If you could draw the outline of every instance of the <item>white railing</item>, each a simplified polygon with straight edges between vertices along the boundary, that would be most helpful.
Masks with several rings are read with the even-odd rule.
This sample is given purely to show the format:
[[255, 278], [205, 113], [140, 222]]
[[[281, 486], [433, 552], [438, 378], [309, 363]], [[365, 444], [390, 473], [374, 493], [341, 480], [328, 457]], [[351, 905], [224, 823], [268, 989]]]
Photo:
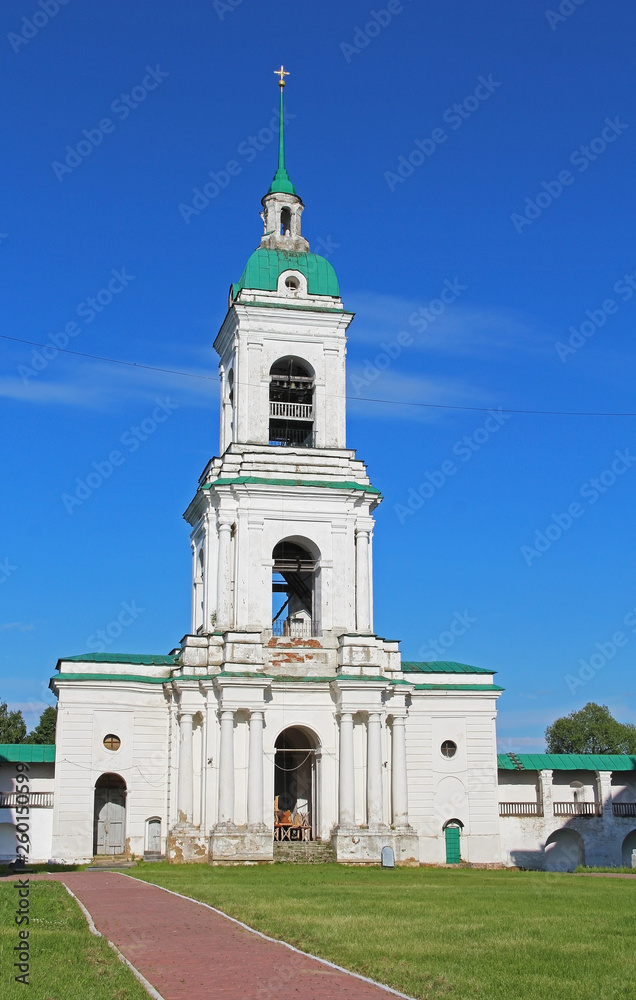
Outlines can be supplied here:
[[528, 802], [524, 803], [518, 802], [501, 802], [499, 805], [500, 816], [542, 816], [543, 812], [541, 804], [536, 802]]
[[[32, 807], [53, 807], [53, 792], [5, 792], [0, 794], [0, 808], [14, 808], [18, 805]], [[20, 799], [18, 802], [18, 795]]]
[[309, 403], [277, 402], [270, 402], [270, 417], [274, 417], [305, 420], [313, 420], [313, 404]]
[[307, 638], [316, 637], [318, 633], [312, 620], [288, 618], [286, 619], [277, 619], [272, 624], [272, 634], [276, 637]]
[[603, 807], [601, 803], [591, 802], [553, 802], [553, 812], [554, 816], [603, 816]]
[[636, 817], [636, 802], [613, 802], [613, 816]]

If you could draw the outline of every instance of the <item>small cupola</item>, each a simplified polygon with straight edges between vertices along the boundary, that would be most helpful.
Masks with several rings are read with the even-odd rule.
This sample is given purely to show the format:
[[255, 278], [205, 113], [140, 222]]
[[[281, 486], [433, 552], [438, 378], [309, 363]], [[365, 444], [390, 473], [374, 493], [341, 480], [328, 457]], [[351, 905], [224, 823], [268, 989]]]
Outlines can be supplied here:
[[282, 67], [274, 72], [279, 76], [280, 98], [279, 127], [279, 148], [278, 167], [268, 191], [262, 200], [263, 210], [261, 215], [264, 225], [264, 233], [260, 244], [260, 248], [279, 249], [297, 252], [309, 252], [309, 243], [301, 236], [301, 216], [304, 206], [287, 172], [285, 165], [284, 122], [284, 111], [283, 92], [285, 84], [284, 77], [290, 74]]

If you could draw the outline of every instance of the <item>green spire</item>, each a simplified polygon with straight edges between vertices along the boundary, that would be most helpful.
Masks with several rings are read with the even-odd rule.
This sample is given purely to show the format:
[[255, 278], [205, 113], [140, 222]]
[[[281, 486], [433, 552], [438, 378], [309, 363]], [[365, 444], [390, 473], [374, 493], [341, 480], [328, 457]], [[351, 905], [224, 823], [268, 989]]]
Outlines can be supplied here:
[[296, 195], [296, 190], [290, 179], [285, 167], [284, 128], [284, 116], [283, 93], [285, 82], [284, 77], [290, 74], [281, 66], [280, 70], [274, 71], [279, 77], [280, 97], [279, 138], [279, 150], [278, 167], [267, 194], [279, 192], [292, 194]]

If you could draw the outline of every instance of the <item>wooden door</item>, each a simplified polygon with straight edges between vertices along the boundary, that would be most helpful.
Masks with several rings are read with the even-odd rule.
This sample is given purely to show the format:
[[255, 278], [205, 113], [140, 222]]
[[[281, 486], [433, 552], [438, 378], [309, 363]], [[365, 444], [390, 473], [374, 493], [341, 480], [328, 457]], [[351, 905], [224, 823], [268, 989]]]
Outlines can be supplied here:
[[157, 818], [148, 820], [148, 829], [147, 852], [151, 854], [161, 854], [161, 820]]
[[96, 854], [112, 855], [125, 853], [125, 816], [126, 806], [124, 789], [115, 787], [96, 787], [95, 795]]
[[456, 826], [447, 826], [445, 830], [446, 854], [446, 864], [457, 864], [461, 862], [460, 843], [460, 828]]

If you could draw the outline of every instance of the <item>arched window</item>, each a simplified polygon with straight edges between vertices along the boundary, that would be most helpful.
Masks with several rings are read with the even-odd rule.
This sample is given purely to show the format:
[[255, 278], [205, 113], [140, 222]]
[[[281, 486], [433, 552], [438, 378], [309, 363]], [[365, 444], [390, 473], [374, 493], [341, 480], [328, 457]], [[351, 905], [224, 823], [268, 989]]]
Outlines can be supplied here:
[[570, 785], [573, 791], [573, 798], [574, 802], [585, 802], [585, 789], [583, 783], [579, 781], [573, 781]]
[[313, 447], [314, 435], [313, 421], [314, 417], [313, 410], [314, 379], [306, 364], [293, 357], [286, 357], [277, 361], [270, 370], [269, 409], [269, 445], [293, 447]]
[[317, 561], [304, 546], [293, 541], [282, 541], [273, 549], [272, 612], [272, 630], [274, 635], [297, 637], [311, 636], [317, 634], [315, 580]]

